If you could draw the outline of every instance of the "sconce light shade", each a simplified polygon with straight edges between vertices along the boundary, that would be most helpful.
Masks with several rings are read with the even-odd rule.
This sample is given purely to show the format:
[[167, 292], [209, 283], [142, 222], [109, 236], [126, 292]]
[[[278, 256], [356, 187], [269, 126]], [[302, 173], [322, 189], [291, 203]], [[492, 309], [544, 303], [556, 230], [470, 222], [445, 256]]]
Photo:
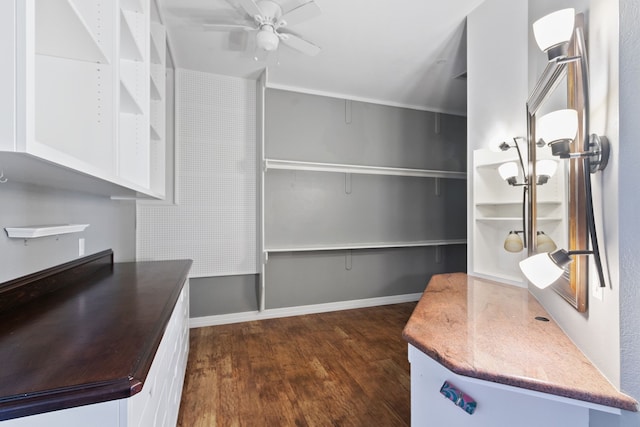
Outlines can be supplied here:
[[524, 246], [522, 238], [518, 235], [516, 231], [510, 231], [507, 237], [504, 242], [504, 249], [509, 252], [513, 253], [517, 253], [523, 250]]
[[538, 231], [536, 238], [536, 253], [544, 253], [546, 252], [551, 253], [557, 249], [555, 242], [547, 235], [543, 231]]
[[546, 288], [560, 278], [564, 272], [564, 267], [572, 261], [571, 258], [565, 250], [561, 249], [551, 253], [546, 252], [537, 254], [523, 260], [519, 264], [521, 270], [527, 279], [538, 288], [542, 289]]
[[537, 137], [552, 147], [552, 154], [562, 156], [562, 153], [568, 153], [568, 145], [575, 139], [578, 129], [578, 115], [576, 110], [572, 109], [564, 109], [549, 113], [541, 117], [537, 121]]
[[575, 22], [575, 10], [571, 8], [556, 11], [538, 20], [533, 23], [533, 30], [536, 41], [540, 49], [548, 54], [549, 60], [562, 56], [566, 56], [567, 52], [566, 48], [570, 40], [573, 33]]
[[540, 185], [547, 183], [550, 178], [554, 175], [557, 169], [558, 165], [555, 160], [548, 159], [544, 159], [536, 162], [536, 166], [537, 184]]
[[499, 166], [498, 171], [502, 179], [509, 182], [509, 179], [515, 179], [518, 175], [518, 166], [516, 162], [508, 162]]

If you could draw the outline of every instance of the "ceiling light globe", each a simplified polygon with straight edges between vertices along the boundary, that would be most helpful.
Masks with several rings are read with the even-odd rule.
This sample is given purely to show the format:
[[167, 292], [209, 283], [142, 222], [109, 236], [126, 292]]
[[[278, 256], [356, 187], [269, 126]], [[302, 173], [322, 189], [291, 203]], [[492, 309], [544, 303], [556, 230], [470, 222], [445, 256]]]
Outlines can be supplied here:
[[566, 56], [566, 49], [558, 49], [556, 48], [566, 46], [570, 40], [573, 33], [575, 22], [575, 10], [571, 8], [556, 11], [534, 22], [533, 27], [534, 36], [539, 47], [543, 51], [548, 53], [550, 61], [560, 56]]
[[516, 253], [523, 251], [524, 245], [522, 239], [515, 231], [510, 231], [507, 237], [504, 242], [504, 248], [507, 252]]
[[279, 38], [275, 33], [272, 28], [263, 28], [258, 32], [256, 36], [256, 40], [258, 47], [268, 52], [276, 50], [279, 44]]

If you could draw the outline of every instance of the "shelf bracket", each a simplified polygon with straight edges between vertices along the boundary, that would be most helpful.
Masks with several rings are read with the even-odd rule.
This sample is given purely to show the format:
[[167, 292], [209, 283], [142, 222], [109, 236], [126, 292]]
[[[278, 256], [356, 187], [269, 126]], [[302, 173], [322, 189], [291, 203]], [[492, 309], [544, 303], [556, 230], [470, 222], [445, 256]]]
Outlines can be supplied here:
[[439, 197], [441, 196], [441, 178], [436, 177], [435, 180], [435, 195]]
[[435, 246], [435, 262], [438, 264], [442, 263], [443, 254], [442, 253], [442, 246]]
[[345, 100], [345, 123], [347, 124], [351, 124], [352, 122], [352, 101], [350, 100]]
[[349, 271], [352, 269], [352, 250], [348, 250], [346, 251], [345, 260], [345, 268], [348, 272]]
[[435, 122], [434, 124], [435, 134], [440, 134], [441, 132], [441, 114], [436, 112], [435, 115], [435, 119], [434, 117]]
[[266, 265], [268, 261], [269, 257], [269, 253], [266, 251], [264, 251], [263, 254], [263, 264], [265, 264]]
[[352, 174], [350, 173], [345, 173], [345, 194], [351, 194], [352, 192]]

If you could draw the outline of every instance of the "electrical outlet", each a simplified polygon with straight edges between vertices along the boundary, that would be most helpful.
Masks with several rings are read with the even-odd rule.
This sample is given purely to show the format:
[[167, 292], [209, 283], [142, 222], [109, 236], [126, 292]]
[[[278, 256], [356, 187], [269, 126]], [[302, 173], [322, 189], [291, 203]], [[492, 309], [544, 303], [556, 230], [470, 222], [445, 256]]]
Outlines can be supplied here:
[[79, 238], [78, 241], [78, 255], [81, 256], [85, 255], [85, 239], [83, 238]]
[[601, 301], [603, 300], [603, 292], [604, 288], [601, 287], [599, 283], [596, 283], [593, 290], [593, 297]]

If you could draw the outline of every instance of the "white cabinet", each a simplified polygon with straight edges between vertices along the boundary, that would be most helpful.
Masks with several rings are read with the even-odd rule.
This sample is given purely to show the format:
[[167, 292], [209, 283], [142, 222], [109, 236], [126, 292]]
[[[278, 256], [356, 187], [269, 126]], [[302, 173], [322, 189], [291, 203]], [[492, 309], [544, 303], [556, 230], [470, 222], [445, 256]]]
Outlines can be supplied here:
[[187, 280], [182, 290], [167, 326], [141, 391], [137, 394], [127, 399], [116, 400], [34, 415], [0, 422], [3, 427], [73, 427], [77, 426], [108, 427], [165, 427], [176, 426], [189, 349], [189, 311], [188, 307], [189, 295], [189, 285]]
[[[474, 176], [473, 183], [473, 274], [479, 276], [521, 286], [527, 286], [518, 267], [518, 262], [527, 256], [526, 249], [518, 253], [507, 252], [503, 247], [505, 239], [510, 231], [523, 231], [523, 219], [524, 187], [510, 185], [499, 176], [498, 167], [506, 162], [518, 162], [517, 152], [513, 149], [503, 152], [496, 152], [486, 149], [474, 150], [473, 169]], [[566, 173], [563, 162], [558, 162], [558, 168], [555, 174], [546, 184], [538, 186], [538, 231], [543, 231], [555, 241], [558, 247], [566, 246], [566, 206], [564, 192], [566, 181]], [[521, 172], [517, 179], [518, 183], [524, 182]]]
[[[163, 157], [151, 154], [149, 122], [151, 114], [150, 99], [151, 58], [158, 58], [159, 43], [153, 45], [155, 54], [151, 54], [149, 0], [108, 1], [94, 0], [14, 0], [3, 2], [0, 8], [2, 17], [0, 53], [5, 65], [0, 73], [0, 88], [3, 95], [0, 108], [4, 118], [0, 126], [0, 168], [8, 179], [117, 195], [140, 193], [147, 196], [162, 197], [165, 189], [152, 185], [152, 158]], [[163, 97], [156, 98], [155, 102], [163, 102]], [[163, 127], [155, 133], [163, 134]]]
[[[458, 427], [489, 426], [504, 426], [515, 425], [523, 427], [537, 427], [541, 426], [558, 427], [570, 426], [574, 427], [589, 426], [590, 409], [613, 414], [621, 414], [618, 409], [554, 395], [524, 389], [458, 375], [445, 368], [415, 347], [409, 344], [409, 358], [411, 365], [411, 426], [443, 426]], [[471, 416], [439, 392], [445, 380], [472, 398], [477, 402], [477, 408]]]

